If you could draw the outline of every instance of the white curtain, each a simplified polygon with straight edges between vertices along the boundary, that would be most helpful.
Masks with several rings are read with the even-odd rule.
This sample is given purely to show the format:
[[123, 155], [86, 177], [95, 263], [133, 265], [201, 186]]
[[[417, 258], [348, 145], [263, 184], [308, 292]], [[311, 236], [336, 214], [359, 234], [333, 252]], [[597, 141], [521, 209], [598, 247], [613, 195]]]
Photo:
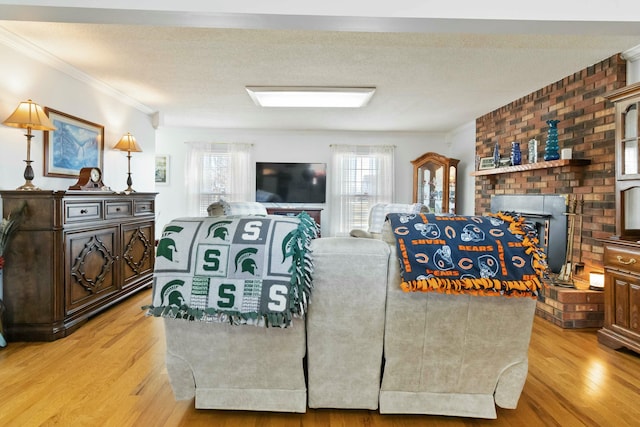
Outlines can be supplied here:
[[368, 146], [332, 145], [331, 150], [329, 202], [330, 222], [329, 235], [334, 236], [346, 236], [353, 228], [367, 230], [370, 207], [377, 203], [392, 203], [394, 186], [394, 146]]
[[209, 204], [222, 198], [228, 201], [253, 201], [255, 182], [255, 173], [252, 160], [252, 144], [188, 142], [189, 147], [185, 172], [185, 177], [189, 216], [207, 216], [206, 208]]

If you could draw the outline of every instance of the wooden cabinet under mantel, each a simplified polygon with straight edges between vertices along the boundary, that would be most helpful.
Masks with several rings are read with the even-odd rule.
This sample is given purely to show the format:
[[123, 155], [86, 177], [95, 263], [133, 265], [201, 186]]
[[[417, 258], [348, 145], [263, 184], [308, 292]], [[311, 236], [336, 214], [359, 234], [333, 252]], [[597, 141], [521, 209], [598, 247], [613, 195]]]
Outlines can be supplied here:
[[6, 335], [10, 341], [50, 341], [67, 336], [93, 315], [135, 292], [151, 284], [155, 259], [155, 193], [140, 193], [122, 194], [102, 192], [58, 191], [1, 191], [4, 216], [26, 206], [25, 214], [5, 253], [5, 265], [3, 273]]

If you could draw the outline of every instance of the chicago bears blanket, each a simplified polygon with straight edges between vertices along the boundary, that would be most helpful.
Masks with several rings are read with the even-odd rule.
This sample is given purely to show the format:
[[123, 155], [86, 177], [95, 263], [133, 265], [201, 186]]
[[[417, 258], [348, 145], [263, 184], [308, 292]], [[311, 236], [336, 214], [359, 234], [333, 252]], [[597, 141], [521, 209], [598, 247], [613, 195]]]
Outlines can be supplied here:
[[502, 213], [485, 216], [441, 216], [434, 214], [394, 214], [388, 215], [396, 241], [402, 276], [402, 290], [407, 291], [434, 291], [446, 293], [470, 293], [480, 295], [525, 296], [536, 297], [541, 284], [540, 279], [546, 268], [545, 254], [537, 247], [538, 240], [534, 228], [529, 228], [523, 217], [514, 214]]
[[318, 230], [315, 221], [304, 212], [297, 217], [273, 216], [231, 216], [175, 219], [164, 227], [157, 249], [154, 274], [152, 305], [145, 307], [150, 315], [180, 318], [191, 320], [284, 327], [290, 324], [293, 317], [300, 317], [305, 313], [311, 292], [312, 261], [308, 249], [311, 239], [317, 236]]

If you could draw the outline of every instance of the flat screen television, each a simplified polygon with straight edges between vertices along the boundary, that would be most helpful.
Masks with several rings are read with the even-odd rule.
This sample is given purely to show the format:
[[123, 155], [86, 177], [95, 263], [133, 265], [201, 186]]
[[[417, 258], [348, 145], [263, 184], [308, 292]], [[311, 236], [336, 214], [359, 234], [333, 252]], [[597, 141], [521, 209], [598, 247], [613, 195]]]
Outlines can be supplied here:
[[326, 203], [326, 163], [278, 163], [256, 162], [256, 202], [288, 203]]

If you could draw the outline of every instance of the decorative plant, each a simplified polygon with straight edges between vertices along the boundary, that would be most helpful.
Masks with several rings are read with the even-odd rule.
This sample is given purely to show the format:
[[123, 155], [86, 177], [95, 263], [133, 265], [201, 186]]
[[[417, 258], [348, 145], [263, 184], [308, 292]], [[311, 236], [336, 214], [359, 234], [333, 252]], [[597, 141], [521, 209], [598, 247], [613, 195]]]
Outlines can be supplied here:
[[4, 265], [4, 254], [13, 233], [17, 227], [23, 215], [25, 210], [26, 204], [24, 204], [14, 215], [11, 211], [7, 217], [2, 219], [0, 223], [0, 271]]
[[[5, 219], [4, 217], [0, 223], [0, 270], [2, 270], [4, 266], [4, 253], [9, 243], [12, 234], [17, 227], [25, 211], [26, 203], [12, 216], [11, 211]], [[0, 348], [6, 347], [7, 343], [4, 336], [4, 331], [3, 320], [5, 308], [3, 301], [0, 298]]]

